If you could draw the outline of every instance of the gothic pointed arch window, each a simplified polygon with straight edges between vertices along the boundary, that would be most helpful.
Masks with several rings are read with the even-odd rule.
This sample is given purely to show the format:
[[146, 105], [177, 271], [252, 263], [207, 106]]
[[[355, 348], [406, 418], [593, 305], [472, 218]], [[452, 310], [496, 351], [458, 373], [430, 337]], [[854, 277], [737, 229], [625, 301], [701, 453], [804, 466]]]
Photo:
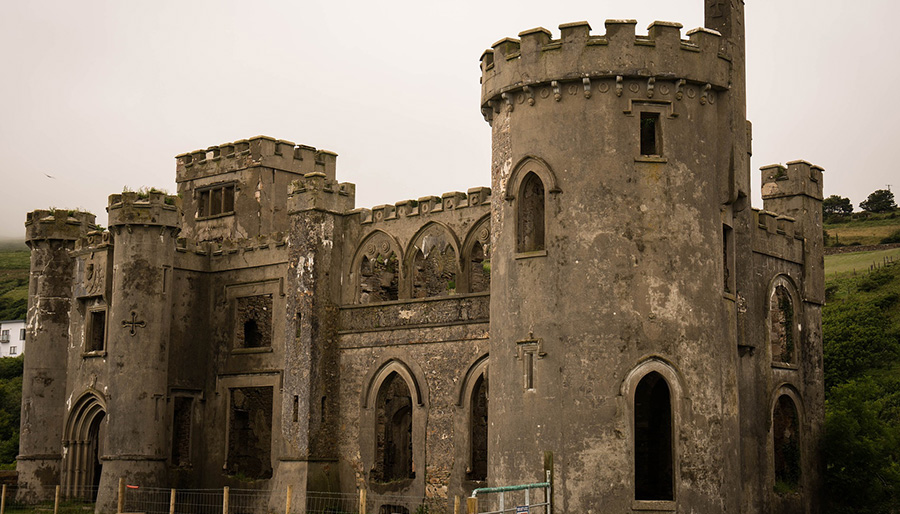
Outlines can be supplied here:
[[669, 385], [660, 373], [653, 371], [644, 376], [638, 384], [634, 396], [634, 428], [635, 500], [670, 501], [674, 499], [672, 402]]
[[775, 483], [774, 487], [776, 492], [790, 492], [795, 490], [799, 487], [801, 475], [800, 426], [797, 408], [792, 398], [786, 394], [782, 394], [776, 402], [773, 412], [772, 420], [773, 460]]
[[413, 464], [413, 403], [409, 388], [403, 378], [395, 371], [389, 374], [382, 383], [376, 398], [376, 444], [374, 476], [378, 481], [385, 482], [414, 478]]
[[367, 303], [396, 300], [398, 299], [399, 283], [399, 266], [396, 254], [392, 252], [387, 255], [379, 254], [371, 257], [363, 256], [360, 268], [360, 303]]
[[545, 250], [545, 187], [540, 177], [535, 172], [528, 172], [523, 179], [519, 190], [516, 215], [517, 221], [517, 252], [521, 253]]
[[796, 364], [800, 334], [796, 309], [794, 289], [789, 281], [784, 276], [779, 276], [774, 282], [769, 295], [768, 314], [769, 343], [771, 350], [772, 362], [776, 364]]
[[486, 373], [482, 373], [477, 379], [473, 388], [470, 403], [470, 464], [467, 470], [467, 479], [475, 481], [483, 481], [487, 479], [488, 437], [488, 382]]
[[407, 254], [412, 256], [412, 260], [409, 264], [412, 278], [412, 288], [411, 297], [416, 298], [424, 298], [444, 296], [456, 293], [459, 274], [458, 240], [449, 228], [437, 223], [430, 223], [421, 229], [413, 239]]

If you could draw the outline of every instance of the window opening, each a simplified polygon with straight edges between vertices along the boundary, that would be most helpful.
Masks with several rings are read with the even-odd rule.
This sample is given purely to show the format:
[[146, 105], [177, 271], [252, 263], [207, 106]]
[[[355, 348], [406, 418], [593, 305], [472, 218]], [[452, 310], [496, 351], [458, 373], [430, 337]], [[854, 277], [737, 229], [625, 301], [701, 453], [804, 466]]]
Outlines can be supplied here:
[[273, 299], [271, 294], [236, 298], [236, 316], [237, 320], [236, 333], [236, 348], [251, 348], [270, 347], [272, 339], [272, 323]]
[[725, 293], [734, 293], [732, 285], [733, 278], [732, 261], [733, 232], [731, 227], [723, 224], [723, 285]]
[[491, 268], [490, 259], [486, 254], [484, 245], [479, 241], [474, 244], [471, 252], [470, 263], [470, 292], [490, 292], [490, 272]]
[[1, 331], [0, 332], [0, 342], [9, 342], [10, 338], [9, 334], [9, 330], [3, 330]]
[[197, 206], [197, 217], [201, 218], [233, 213], [234, 209], [234, 197], [235, 187], [233, 183], [226, 185], [222, 185], [200, 190], [197, 194], [198, 201]]
[[635, 500], [666, 501], [674, 500], [672, 414], [669, 385], [658, 372], [652, 372], [644, 376], [636, 388], [634, 400], [634, 445], [635, 473]]
[[776, 285], [770, 300], [769, 312], [770, 320], [770, 338], [772, 353], [773, 362], [789, 363], [793, 361], [795, 346], [793, 324], [794, 312], [791, 294], [784, 285]]
[[87, 345], [86, 352], [92, 352], [103, 351], [105, 347], [106, 310], [93, 310], [89, 312]]
[[383, 383], [379, 391], [376, 402], [376, 454], [374, 476], [382, 482], [387, 482], [415, 477], [412, 465], [412, 399], [406, 382], [398, 373], [392, 372]]
[[545, 196], [543, 183], [535, 173], [529, 171], [522, 183], [520, 196], [518, 202], [518, 223], [517, 252], [527, 252], [543, 250], [545, 243], [544, 237], [545, 227]]
[[271, 455], [273, 387], [248, 387], [231, 389], [231, 403], [227, 468], [228, 475], [243, 475], [252, 479], [272, 478]]
[[798, 487], [801, 475], [798, 414], [793, 400], [788, 395], [781, 395], [778, 400], [773, 415], [773, 444], [775, 480], [775, 492], [787, 492], [794, 491]]
[[19, 339], [23, 341], [25, 340], [26, 336], [26, 331], [23, 327], [23, 329], [20, 329], [20, 334]]
[[659, 144], [659, 113], [649, 112], [642, 112], [640, 116], [640, 133], [641, 155], [661, 155]]
[[190, 465], [191, 435], [192, 409], [193, 401], [193, 397], [178, 396], [174, 397], [172, 453], [172, 465], [178, 467], [184, 467]]
[[487, 477], [487, 448], [488, 426], [488, 382], [486, 377], [483, 373], [478, 379], [474, 387], [471, 403], [471, 466], [468, 472], [468, 480], [484, 481]]
[[414, 275], [413, 298], [420, 298], [444, 296], [456, 293], [457, 271], [457, 257], [453, 247], [447, 244], [440, 250], [438, 246], [422, 244], [426, 251], [418, 249], [414, 261]]
[[294, 394], [293, 399], [293, 408], [292, 421], [296, 423], [297, 422], [299, 421], [299, 396]]
[[15, 346], [10, 346], [9, 353], [9, 355], [16, 355], [17, 353], [17, 347]]
[[367, 303], [397, 300], [399, 288], [398, 263], [396, 254], [392, 252], [388, 256], [378, 255], [370, 260], [368, 256], [363, 257], [360, 267], [360, 303]]

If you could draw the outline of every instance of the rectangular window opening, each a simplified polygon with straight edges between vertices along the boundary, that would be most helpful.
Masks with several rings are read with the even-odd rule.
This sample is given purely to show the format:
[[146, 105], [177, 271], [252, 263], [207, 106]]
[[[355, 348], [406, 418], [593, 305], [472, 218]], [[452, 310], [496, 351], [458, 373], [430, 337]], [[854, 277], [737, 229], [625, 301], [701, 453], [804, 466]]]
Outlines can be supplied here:
[[733, 256], [733, 229], [727, 225], [723, 225], [723, 271], [724, 291], [727, 293], [734, 293], [734, 287]]
[[230, 214], [234, 213], [235, 188], [234, 184], [215, 186], [197, 192], [197, 218], [202, 218]]
[[657, 156], [661, 155], [659, 144], [659, 113], [651, 112], [642, 112], [640, 115], [640, 133], [641, 155], [653, 156]]
[[292, 421], [296, 423], [297, 422], [299, 421], [299, 396], [294, 394], [293, 399], [293, 408]]
[[103, 351], [105, 347], [106, 310], [94, 310], [89, 312], [88, 323], [88, 332], [86, 340], [86, 352], [92, 352]]
[[18, 354], [17, 353], [17, 347], [15, 346], [10, 346], [9, 353], [10, 356]]
[[177, 467], [190, 466], [192, 413], [193, 397], [175, 396], [174, 401], [173, 424], [172, 459], [172, 464]]
[[23, 329], [20, 329], [20, 335], [19, 339], [22, 341], [24, 341], [26, 337], [26, 331], [23, 327]]

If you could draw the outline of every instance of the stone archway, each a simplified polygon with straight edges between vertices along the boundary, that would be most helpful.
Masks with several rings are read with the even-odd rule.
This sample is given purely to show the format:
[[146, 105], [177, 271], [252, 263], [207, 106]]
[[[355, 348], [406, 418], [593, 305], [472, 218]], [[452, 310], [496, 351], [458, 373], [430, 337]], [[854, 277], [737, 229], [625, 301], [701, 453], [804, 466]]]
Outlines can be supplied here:
[[65, 496], [83, 498], [94, 500], [99, 486], [102, 467], [100, 456], [103, 452], [106, 410], [104, 402], [95, 394], [90, 392], [83, 395], [75, 404], [68, 416], [64, 436], [63, 487]]

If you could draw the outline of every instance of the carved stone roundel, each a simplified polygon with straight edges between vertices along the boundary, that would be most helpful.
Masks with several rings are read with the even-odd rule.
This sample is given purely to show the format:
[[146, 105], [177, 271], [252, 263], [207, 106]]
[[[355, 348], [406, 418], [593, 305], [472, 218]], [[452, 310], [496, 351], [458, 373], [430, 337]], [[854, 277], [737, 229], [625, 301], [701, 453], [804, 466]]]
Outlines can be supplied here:
[[598, 87], [598, 89], [601, 93], [605, 93], [609, 91], [609, 84], [605, 82], [601, 82]]
[[636, 83], [632, 83], [628, 85], [629, 89], [632, 93], [636, 93], [638, 92], [640, 88], [638, 84]]
[[372, 243], [371, 243], [367, 245], [366, 250], [366, 254], [371, 255], [373, 255], [375, 253], [376, 249], [375, 245]]
[[390, 248], [390, 246], [388, 242], [387, 241], [383, 241], [381, 244], [381, 251], [386, 253]]
[[715, 97], [715, 93], [711, 91], [707, 93], [707, 99], [710, 104], [714, 104], [716, 99]]
[[547, 98], [550, 94], [550, 92], [549, 88], [545, 88], [542, 88], [540, 92], [540, 96], [543, 98]]
[[568, 92], [570, 95], [574, 95], [576, 94], [578, 90], [577, 85], [573, 84], [572, 84], [568, 86]]
[[694, 98], [696, 93], [695, 94], [695, 90], [692, 88], [687, 88], [686, 93], [689, 98]]
[[668, 95], [670, 91], [669, 86], [664, 84], [663, 84], [659, 86], [659, 90], [660, 94], [664, 95]]

